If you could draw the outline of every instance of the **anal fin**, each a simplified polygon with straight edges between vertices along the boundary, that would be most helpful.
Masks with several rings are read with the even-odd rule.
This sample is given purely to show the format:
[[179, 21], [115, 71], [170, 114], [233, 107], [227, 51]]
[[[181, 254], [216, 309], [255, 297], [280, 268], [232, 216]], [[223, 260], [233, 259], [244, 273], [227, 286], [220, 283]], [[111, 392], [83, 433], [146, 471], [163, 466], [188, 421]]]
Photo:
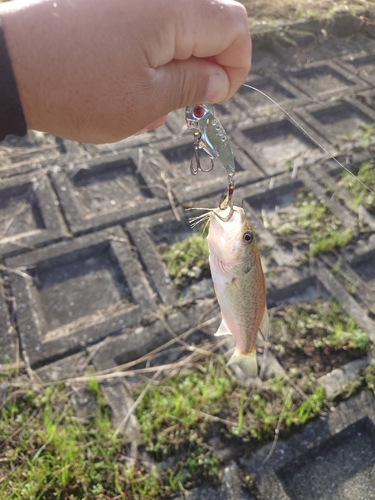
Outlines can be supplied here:
[[216, 333], [215, 332], [215, 336], [229, 335], [233, 335], [232, 334], [227, 327], [224, 321], [223, 319]]

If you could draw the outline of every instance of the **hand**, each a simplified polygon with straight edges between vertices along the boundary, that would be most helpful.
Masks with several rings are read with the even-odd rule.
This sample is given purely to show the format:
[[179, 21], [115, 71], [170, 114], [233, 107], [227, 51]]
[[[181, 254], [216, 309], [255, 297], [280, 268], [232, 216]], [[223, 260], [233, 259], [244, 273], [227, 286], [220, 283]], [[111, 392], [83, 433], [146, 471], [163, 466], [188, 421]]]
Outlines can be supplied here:
[[152, 124], [161, 125], [171, 110], [201, 102], [222, 103], [231, 97], [249, 73], [251, 56], [251, 44], [246, 12], [243, 6], [231, 0], [15, 0], [0, 5], [3, 28], [28, 128], [47, 132], [77, 141], [97, 143], [118, 141]]

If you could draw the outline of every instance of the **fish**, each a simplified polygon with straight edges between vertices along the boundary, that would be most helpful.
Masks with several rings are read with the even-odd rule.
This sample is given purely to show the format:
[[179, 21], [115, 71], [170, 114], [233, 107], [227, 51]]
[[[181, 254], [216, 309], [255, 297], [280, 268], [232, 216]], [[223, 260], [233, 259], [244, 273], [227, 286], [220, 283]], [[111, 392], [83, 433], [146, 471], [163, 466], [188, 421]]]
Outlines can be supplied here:
[[227, 365], [238, 364], [247, 377], [256, 377], [258, 372], [256, 353], [256, 340], [259, 329], [267, 341], [269, 333], [269, 318], [266, 301], [266, 289], [264, 276], [256, 240], [252, 227], [245, 214], [244, 209], [236, 206], [228, 206], [224, 210], [218, 209], [211, 210], [209, 215], [210, 225], [207, 239], [210, 253], [209, 258], [210, 269], [217, 298], [221, 311], [222, 321], [215, 335], [221, 335], [232, 334], [236, 343], [236, 348]]

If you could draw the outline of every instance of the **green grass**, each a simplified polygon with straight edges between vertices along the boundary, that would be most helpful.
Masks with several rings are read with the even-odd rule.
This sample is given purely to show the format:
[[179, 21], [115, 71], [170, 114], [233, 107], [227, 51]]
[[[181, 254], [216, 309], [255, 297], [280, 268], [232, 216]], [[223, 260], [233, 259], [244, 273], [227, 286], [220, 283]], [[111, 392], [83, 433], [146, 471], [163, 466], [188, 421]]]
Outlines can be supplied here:
[[[354, 207], [357, 208], [362, 205], [371, 213], [375, 216], [375, 195], [369, 191], [352, 176], [348, 173], [344, 171], [342, 174], [342, 182], [344, 186], [350, 193], [353, 198]], [[373, 161], [369, 161], [361, 164], [357, 176], [359, 180], [373, 191], [375, 192], [375, 165]]]
[[[261, 386], [247, 389], [240, 384], [219, 356], [202, 364], [199, 369], [186, 369], [157, 383], [152, 382], [136, 410], [142, 438], [141, 454], [144, 458], [132, 465], [127, 457], [127, 448], [121, 435], [116, 435], [111, 425], [106, 405], [96, 380], [92, 376], [86, 387], [97, 399], [97, 411], [89, 422], [75, 418], [68, 388], [55, 385], [45, 389], [13, 392], [9, 389], [9, 399], [0, 416], [0, 498], [15, 500], [106, 500], [110, 498], [131, 500], [168, 499], [204, 481], [218, 482], [223, 459], [210, 444], [210, 437], [217, 436], [241, 455], [241, 450], [254, 451], [264, 443], [273, 439], [276, 427], [280, 429], [281, 437], [286, 438], [300, 426], [323, 411], [326, 405], [324, 389], [312, 379], [304, 386], [305, 396], [292, 389], [286, 379], [275, 377], [270, 379]], [[375, 372], [373, 368], [366, 373], [367, 387], [374, 388]], [[146, 381], [139, 384], [134, 395], [135, 399], [144, 389]]]
[[279, 331], [285, 332], [278, 336], [279, 343], [275, 338], [272, 347], [276, 352], [284, 353], [288, 343], [297, 345], [295, 346], [303, 349], [308, 344], [323, 351], [327, 346], [335, 350], [355, 351], [357, 350], [366, 352], [371, 346], [371, 342], [367, 334], [358, 327], [354, 321], [340, 306], [334, 299], [324, 301], [320, 300], [305, 304], [299, 303], [286, 306], [281, 316], [276, 316], [272, 324], [274, 332]]
[[197, 412], [202, 409], [216, 413], [221, 410], [222, 400], [229, 397], [235, 381], [228, 369], [220, 361], [211, 373], [208, 366], [197, 372], [185, 371], [172, 379], [168, 379], [159, 387], [151, 387], [137, 411], [144, 443], [149, 443], [145, 448], [161, 459], [180, 450], [187, 452], [182, 462], [172, 470], [145, 469], [141, 463], [131, 466], [126, 456], [126, 448], [120, 435], [115, 435], [99, 385], [93, 377], [87, 382], [87, 390], [97, 398], [98, 410], [90, 422], [84, 422], [74, 416], [68, 390], [61, 386], [55, 386], [35, 392], [30, 390], [20, 394], [9, 392], [9, 400], [0, 413], [0, 498], [29, 500], [46, 499], [74, 500], [78, 499], [103, 500], [111, 497], [141, 500], [155, 498], [170, 498], [171, 493], [183, 490], [181, 479], [184, 466], [193, 477], [199, 471], [200, 476], [217, 476], [220, 458], [214, 454], [203, 438], [204, 419]]
[[[9, 500], [107, 500], [111, 498], [131, 500], [170, 499], [184, 491], [207, 481], [213, 484], [218, 483], [220, 470], [224, 465], [223, 458], [210, 443], [213, 436], [240, 455], [246, 450], [249, 454], [274, 438], [276, 428], [280, 429], [281, 438], [286, 438], [302, 425], [322, 412], [327, 404], [324, 391], [313, 376], [302, 378], [291, 369], [287, 375], [299, 385], [300, 391], [295, 391], [285, 378], [272, 377], [261, 385], [246, 389], [226, 366], [222, 357], [212, 357], [203, 362], [198, 368], [183, 370], [158, 382], [143, 381], [137, 385], [132, 396], [136, 399], [143, 391], [147, 383], [148, 389], [136, 409], [142, 441], [140, 452], [141, 459], [132, 464], [127, 457], [127, 447], [121, 435], [115, 434], [100, 386], [94, 375], [89, 373], [86, 389], [96, 400], [97, 409], [88, 422], [76, 417], [70, 400], [71, 393], [68, 387], [55, 385], [42, 389], [8, 389], [7, 402], [0, 412], [0, 497]], [[322, 301], [304, 306], [295, 304], [287, 307], [283, 318], [275, 317], [273, 328], [282, 320], [294, 340], [298, 341], [312, 331], [318, 332], [314, 339], [316, 349], [324, 349], [328, 346], [346, 349], [369, 350], [369, 340], [335, 302]], [[375, 367], [370, 367], [366, 374], [343, 392], [349, 394], [363, 386], [375, 390]], [[3, 375], [2, 383], [9, 383], [13, 378], [11, 373]]]
[[137, 409], [137, 415], [147, 451], [152, 451], [159, 460], [164, 455], [183, 450], [188, 444], [191, 437], [191, 433], [204, 432], [206, 427], [206, 423], [200, 412], [216, 415], [221, 412], [236, 383], [234, 376], [224, 365], [223, 361], [217, 360], [212, 368], [203, 365], [200, 371], [183, 370], [180, 374], [167, 379], [157, 386], [149, 390]]
[[365, 149], [369, 148], [371, 138], [375, 135], [375, 123], [371, 123], [369, 124], [361, 124], [359, 131], [354, 134], [353, 134], [352, 138], [361, 140], [361, 146]]
[[329, 212], [326, 206], [322, 203], [311, 193], [304, 192], [298, 194], [296, 205], [300, 210], [300, 214], [296, 217], [296, 223], [302, 228], [308, 230], [310, 237], [310, 252], [313, 256], [323, 252], [329, 252], [336, 248], [340, 248], [345, 247], [354, 236], [353, 232], [349, 228], [344, 228], [340, 222]]
[[119, 460], [121, 452], [121, 440], [114, 437], [109, 417], [103, 406], [100, 407], [92, 422], [84, 424], [75, 418], [67, 391], [61, 387], [55, 386], [40, 392], [29, 391], [24, 395], [15, 397], [1, 410], [0, 427], [0, 455], [3, 461], [0, 477], [0, 498], [31, 500], [50, 498], [68, 498], [72, 500], [84, 498], [100, 498], [100, 489], [114, 495], [121, 493], [119, 486]]
[[275, 430], [280, 420], [283, 431], [287, 433], [289, 428], [302, 425], [321, 411], [325, 403], [325, 393], [323, 387], [315, 385], [315, 387], [305, 400], [301, 399], [299, 395], [293, 394], [293, 397], [288, 397], [290, 391], [290, 387], [285, 380], [275, 378], [270, 380], [268, 387], [264, 390], [250, 394], [247, 399], [247, 409], [242, 418], [241, 425], [232, 428], [232, 433], [241, 437], [246, 441], [252, 438], [260, 441], [272, 439], [274, 435]]
[[349, 398], [352, 394], [361, 390], [366, 389], [371, 391], [375, 394], [375, 360], [374, 360], [363, 370], [362, 370], [358, 377], [354, 380], [345, 386], [341, 388], [340, 393], [341, 398], [345, 399]]
[[[220, 425], [224, 439], [236, 439], [243, 444], [251, 442], [253, 447], [273, 437], [276, 426], [280, 419], [282, 432], [287, 432], [290, 427], [299, 426], [320, 412], [324, 405], [324, 390], [315, 383], [311, 383], [311, 389], [304, 400], [300, 394], [293, 393], [286, 405], [290, 387], [286, 381], [276, 378], [269, 380], [261, 390], [253, 388], [248, 391], [241, 385], [224, 365], [222, 360], [219, 358], [209, 365], [203, 365], [200, 371], [184, 370], [150, 389], [137, 410], [145, 450], [158, 460], [171, 455], [182, 455], [186, 457], [180, 463], [187, 471], [187, 483], [189, 487], [196, 481], [216, 477], [221, 459], [207, 443], [214, 425]], [[222, 420], [231, 422], [233, 425], [225, 425]]]
[[143, 466], [141, 462], [131, 466], [126, 456], [126, 448], [121, 436], [115, 434], [110, 422], [106, 406], [95, 379], [90, 380], [86, 388], [97, 397], [98, 408], [90, 423], [75, 418], [67, 389], [59, 385], [35, 392], [30, 390], [11, 399], [1, 411], [0, 434], [0, 458], [2, 465], [0, 476], [0, 498], [30, 500], [45, 499], [74, 500], [78, 499], [103, 500], [109, 497], [132, 499], [173, 498], [173, 495], [206, 479], [217, 481], [222, 459], [207, 442], [213, 426], [211, 419], [217, 415], [234, 423], [228, 426], [220, 421], [213, 423], [221, 427], [225, 439], [261, 442], [272, 437], [277, 423], [281, 420], [283, 429], [302, 424], [320, 411], [324, 402], [322, 388], [317, 388], [306, 401], [300, 401], [299, 396], [292, 398], [287, 406], [284, 402], [289, 389], [285, 381], [273, 379], [264, 390], [247, 393], [219, 358], [197, 370], [184, 370], [155, 386], [151, 386], [137, 409], [144, 450], [148, 452], [152, 460], [159, 461], [172, 456], [178, 456], [177, 463], [166, 468]]
[[175, 285], [180, 286], [185, 286], [196, 278], [200, 278], [204, 275], [209, 275], [209, 265], [208, 260], [209, 252], [206, 238], [200, 234], [192, 234], [192, 235], [177, 241], [170, 246], [162, 255], [162, 257], [167, 267], [169, 273]]
[[304, 189], [300, 189], [297, 194], [294, 210], [286, 211], [280, 214], [280, 222], [272, 224], [273, 231], [282, 238], [292, 243], [306, 245], [308, 246], [310, 254], [314, 256], [320, 253], [325, 253], [345, 247], [354, 237], [354, 232], [350, 229], [343, 226], [339, 220], [335, 218], [325, 205], [318, 200], [313, 194]]
[[367, 388], [370, 389], [375, 395], [375, 360], [373, 360], [369, 366], [366, 369], [364, 373], [364, 380]]
[[129, 464], [122, 435], [115, 435], [104, 400], [96, 381], [88, 382], [88, 389], [97, 396], [98, 410], [89, 423], [75, 417], [68, 390], [61, 386], [55, 386], [39, 391], [22, 391], [22, 394], [14, 394], [0, 413], [0, 498], [8, 500], [36, 500], [40, 499], [79, 500], [106, 500], [110, 498], [141, 500], [155, 498], [160, 494], [181, 489], [178, 474], [170, 471], [160, 474], [155, 471], [147, 471], [140, 465], [133, 466]]

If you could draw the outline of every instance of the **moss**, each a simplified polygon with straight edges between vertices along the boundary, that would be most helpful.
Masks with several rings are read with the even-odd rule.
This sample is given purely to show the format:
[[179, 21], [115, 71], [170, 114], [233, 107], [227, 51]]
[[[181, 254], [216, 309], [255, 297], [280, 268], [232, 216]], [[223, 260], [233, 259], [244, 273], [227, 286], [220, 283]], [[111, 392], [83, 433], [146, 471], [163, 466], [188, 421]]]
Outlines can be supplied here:
[[[342, 174], [342, 182], [344, 186], [350, 193], [353, 198], [355, 209], [362, 205], [371, 213], [375, 216], [375, 194], [371, 192], [367, 189], [351, 175], [345, 171]], [[357, 176], [360, 181], [371, 190], [375, 192], [375, 165], [373, 161], [369, 161], [361, 164], [359, 168]]]
[[279, 214], [279, 218], [278, 222], [272, 224], [273, 231], [284, 240], [299, 246], [307, 245], [311, 255], [315, 256], [320, 253], [330, 252], [336, 249], [345, 247], [354, 237], [354, 232], [350, 229], [343, 226], [329, 211], [326, 206], [322, 203], [311, 193], [304, 189], [300, 189], [296, 197], [295, 206]]
[[209, 252], [206, 238], [200, 234], [194, 234], [182, 240], [178, 240], [163, 252], [162, 257], [167, 267], [169, 273], [175, 285], [180, 286], [185, 286], [189, 284], [195, 279], [205, 276], [209, 276], [209, 265], [208, 260]]
[[312, 339], [312, 343], [315, 348], [323, 350], [327, 347], [331, 347], [337, 350], [361, 350], [366, 352], [370, 348], [371, 343], [367, 334], [358, 327], [354, 321], [340, 306], [335, 300], [331, 299], [327, 301], [316, 301], [304, 304], [299, 303], [286, 306], [281, 316], [276, 316], [272, 325], [274, 330], [280, 330], [285, 332], [279, 337], [281, 344], [275, 343], [272, 348], [282, 353], [285, 349], [285, 342], [291, 342], [302, 348]]

